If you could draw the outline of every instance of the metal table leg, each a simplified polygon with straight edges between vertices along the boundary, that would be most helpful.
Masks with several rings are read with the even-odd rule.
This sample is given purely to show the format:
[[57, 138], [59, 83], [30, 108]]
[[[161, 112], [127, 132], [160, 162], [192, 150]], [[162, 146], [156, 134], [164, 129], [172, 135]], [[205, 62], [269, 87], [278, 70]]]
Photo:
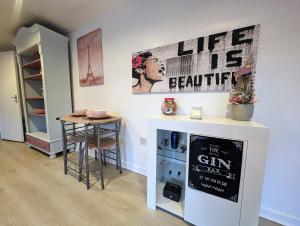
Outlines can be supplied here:
[[103, 190], [104, 188], [104, 181], [103, 172], [102, 159], [101, 155], [102, 155], [101, 151], [102, 152], [100, 145], [100, 126], [98, 123], [97, 128], [98, 131], [97, 136], [97, 144], [99, 155], [99, 159], [98, 157], [100, 169], [100, 174], [101, 186]]
[[116, 138], [116, 143], [117, 159], [117, 164], [119, 168], [120, 174], [122, 174], [121, 156], [119, 141], [119, 136], [121, 124], [120, 120], [118, 123], [117, 121]]
[[79, 179], [78, 177], [79, 182], [82, 181], [82, 177], [83, 165], [84, 155], [84, 151], [85, 147], [82, 146], [82, 142], [80, 142], [79, 145]]
[[87, 135], [88, 131], [88, 126], [90, 125], [86, 124], [85, 127], [85, 133], [84, 137], [85, 143], [85, 153], [86, 169], [86, 181], [87, 189], [91, 188], [90, 187], [89, 174], [89, 163], [88, 148], [88, 139]]

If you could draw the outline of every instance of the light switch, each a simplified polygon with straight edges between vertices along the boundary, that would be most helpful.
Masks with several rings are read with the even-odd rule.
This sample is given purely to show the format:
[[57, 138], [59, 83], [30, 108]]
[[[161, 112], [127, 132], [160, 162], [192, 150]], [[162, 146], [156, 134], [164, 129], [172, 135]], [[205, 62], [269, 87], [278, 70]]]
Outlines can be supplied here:
[[147, 138], [145, 137], [140, 137], [140, 144], [143, 145], [147, 145]]

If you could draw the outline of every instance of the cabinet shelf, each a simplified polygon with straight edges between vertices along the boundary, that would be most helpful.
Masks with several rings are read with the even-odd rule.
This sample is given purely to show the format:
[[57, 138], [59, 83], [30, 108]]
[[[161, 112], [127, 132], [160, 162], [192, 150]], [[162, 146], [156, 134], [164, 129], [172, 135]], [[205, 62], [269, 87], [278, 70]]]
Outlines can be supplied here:
[[33, 112], [29, 112], [28, 115], [33, 116], [45, 117], [47, 115], [45, 113], [41, 114], [40, 114]]
[[174, 157], [171, 157], [166, 155], [160, 154], [156, 154], [159, 156], [165, 158], [163, 159], [171, 160], [169, 161], [175, 160], [176, 163], [178, 160], [179, 165], [181, 163], [182, 164], [186, 164], [186, 161], [181, 160]]
[[183, 191], [179, 201], [180, 202], [176, 202], [167, 198], [166, 199], [163, 195], [163, 191], [165, 184], [165, 182], [160, 182], [162, 181], [157, 180], [156, 196], [157, 199], [156, 206], [161, 208], [179, 217], [183, 218], [184, 214], [183, 215], [184, 206], [183, 202], [185, 193]]
[[42, 79], [42, 74], [40, 73], [38, 74], [32, 75], [24, 77], [23, 79], [26, 80], [32, 80], [41, 81]]
[[157, 149], [157, 155], [170, 159], [176, 160], [184, 163], [185, 165], [186, 161], [186, 152], [183, 152], [179, 149], [163, 148], [165, 147], [158, 146]]
[[33, 100], [44, 100], [44, 97], [26, 97], [27, 102], [28, 101]]
[[41, 67], [41, 63], [40, 59], [36, 59], [32, 61], [24, 64], [23, 63], [22, 67], [25, 68], [40, 69]]

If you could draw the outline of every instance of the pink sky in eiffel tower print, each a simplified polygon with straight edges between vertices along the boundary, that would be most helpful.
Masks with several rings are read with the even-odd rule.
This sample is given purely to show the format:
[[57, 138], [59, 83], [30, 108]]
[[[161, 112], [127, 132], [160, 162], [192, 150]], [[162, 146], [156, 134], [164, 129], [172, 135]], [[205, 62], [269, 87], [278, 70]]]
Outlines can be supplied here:
[[77, 39], [78, 61], [79, 73], [80, 85], [83, 87], [88, 86], [92, 86], [104, 84], [103, 66], [102, 45], [101, 28], [91, 32]]

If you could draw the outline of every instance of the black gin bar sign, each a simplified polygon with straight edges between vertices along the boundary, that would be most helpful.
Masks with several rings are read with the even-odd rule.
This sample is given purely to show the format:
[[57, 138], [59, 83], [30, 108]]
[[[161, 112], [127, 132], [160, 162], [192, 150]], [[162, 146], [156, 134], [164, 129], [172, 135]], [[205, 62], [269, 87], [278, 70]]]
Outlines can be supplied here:
[[190, 140], [189, 172], [189, 187], [217, 196], [236, 202], [238, 202], [240, 179], [243, 154], [243, 141], [232, 140], [210, 137], [195, 135], [191, 135]]

